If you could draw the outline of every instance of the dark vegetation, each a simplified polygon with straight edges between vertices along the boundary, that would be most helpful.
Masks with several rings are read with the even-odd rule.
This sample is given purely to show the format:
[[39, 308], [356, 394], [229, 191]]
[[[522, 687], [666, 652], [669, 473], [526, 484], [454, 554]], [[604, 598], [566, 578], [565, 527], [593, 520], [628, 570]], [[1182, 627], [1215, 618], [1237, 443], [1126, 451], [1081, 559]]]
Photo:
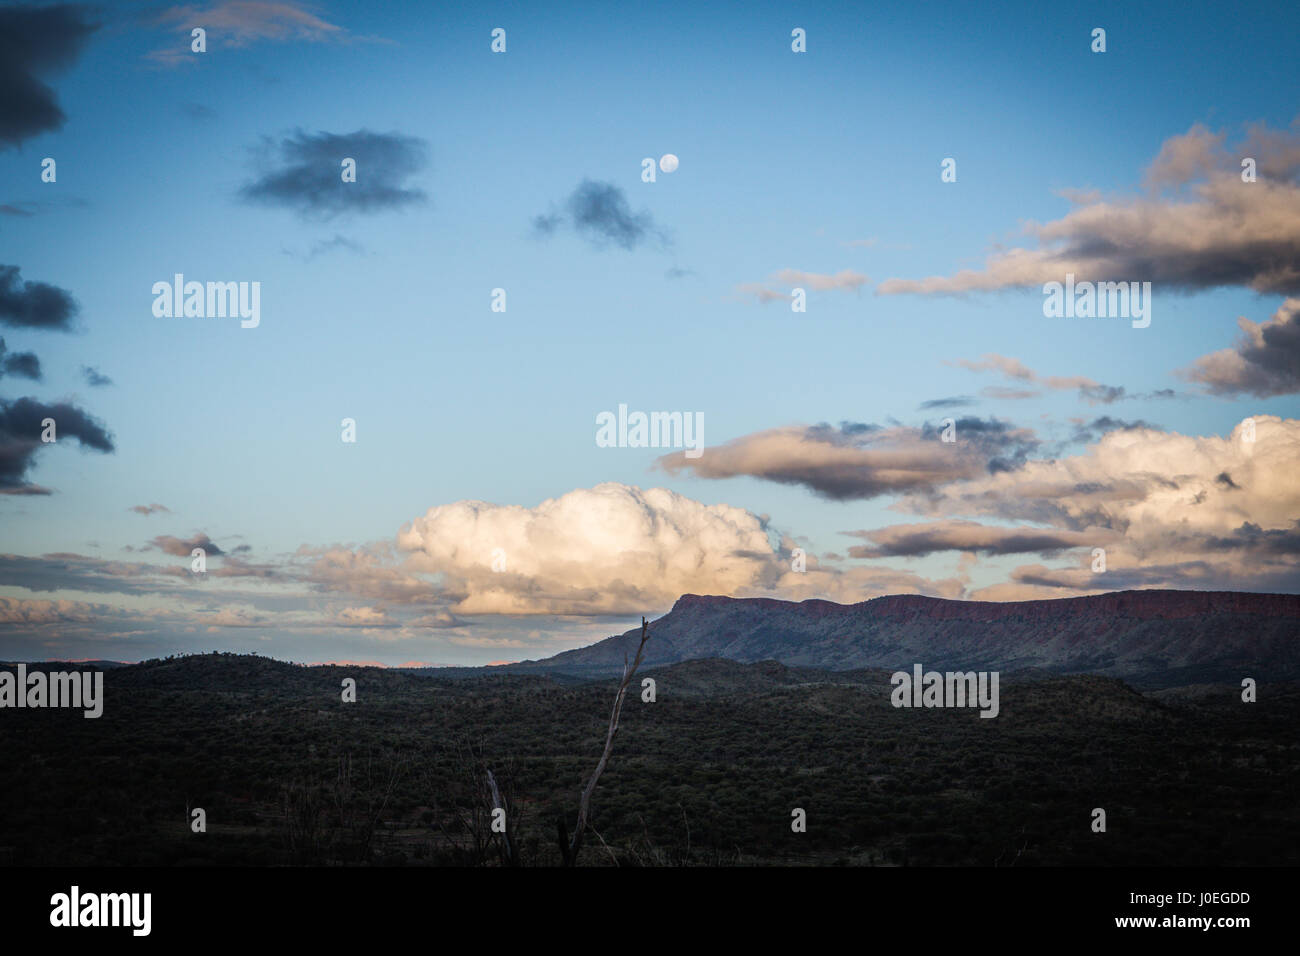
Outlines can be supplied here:
[[[1114, 678], [1002, 678], [1000, 716], [981, 720], [977, 710], [893, 709], [887, 671], [832, 672], [702, 659], [638, 673], [624, 705], [617, 744], [591, 803], [591, 825], [580, 862], [585, 865], [1267, 865], [1300, 863], [1298, 685], [1263, 683], [1258, 704], [1242, 704], [1238, 688], [1223, 685], [1141, 694]], [[556, 819], [569, 819], [604, 745], [616, 679], [587, 682], [555, 675], [489, 674], [457, 679], [353, 667], [301, 667], [256, 656], [210, 655], [162, 660], [105, 671], [105, 715], [94, 721], [67, 709], [0, 711], [0, 745], [5, 767], [0, 796], [0, 863], [19, 865], [559, 865]], [[487, 770], [499, 785], [512, 846], [491, 830]], [[207, 811], [207, 833], [191, 833], [186, 812], [196, 806]], [[1107, 810], [1107, 833], [1090, 831], [1092, 808]], [[357, 703], [340, 701], [344, 677], [357, 679]], [[641, 678], [657, 680], [657, 702], [641, 701]], [[807, 811], [807, 833], [791, 832], [791, 810]]]

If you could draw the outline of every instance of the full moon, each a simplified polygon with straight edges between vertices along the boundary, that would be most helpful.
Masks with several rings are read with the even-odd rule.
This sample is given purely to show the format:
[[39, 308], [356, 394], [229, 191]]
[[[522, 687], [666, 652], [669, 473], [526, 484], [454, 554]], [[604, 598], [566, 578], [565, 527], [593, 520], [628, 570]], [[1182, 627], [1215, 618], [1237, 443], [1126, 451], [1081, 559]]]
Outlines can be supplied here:
[[659, 162], [660, 169], [665, 173], [671, 173], [678, 168], [679, 161], [676, 155], [670, 153], [662, 156]]

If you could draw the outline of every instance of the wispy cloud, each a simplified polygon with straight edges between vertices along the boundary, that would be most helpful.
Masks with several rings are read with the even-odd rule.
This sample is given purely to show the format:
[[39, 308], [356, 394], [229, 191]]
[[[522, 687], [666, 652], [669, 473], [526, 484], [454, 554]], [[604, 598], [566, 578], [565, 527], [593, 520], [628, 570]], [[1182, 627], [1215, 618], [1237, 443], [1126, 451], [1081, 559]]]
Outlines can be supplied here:
[[102, 373], [95, 367], [81, 365], [81, 373], [87, 385], [93, 387], [106, 387], [114, 384], [112, 379], [108, 376]]
[[268, 2], [261, 0], [227, 0], [205, 6], [197, 4], [174, 6], [152, 17], [152, 24], [175, 32], [175, 39], [167, 45], [148, 54], [148, 59], [161, 66], [175, 66], [183, 62], [195, 62], [191, 46], [191, 31], [195, 28], [205, 29], [208, 52], [212, 52], [225, 48], [242, 48], [261, 42], [286, 43], [290, 42], [315, 43], [343, 40], [349, 36], [348, 31], [315, 15], [305, 5], [287, 0]]
[[[396, 133], [375, 133], [364, 129], [344, 134], [321, 132], [310, 134], [299, 130], [279, 140], [264, 139], [256, 153], [260, 169], [257, 178], [243, 185], [239, 195], [248, 202], [292, 209], [309, 218], [329, 218], [342, 213], [377, 213], [425, 203], [427, 193], [408, 182], [427, 166], [427, 143], [421, 139]], [[350, 158], [356, 161], [356, 182], [344, 182], [342, 176], [342, 160]]]
[[849, 291], [858, 292], [869, 279], [866, 275], [846, 269], [834, 274], [821, 274], [786, 268], [776, 272], [763, 283], [745, 283], [736, 287], [736, 292], [743, 297], [752, 297], [762, 305], [774, 301], [789, 300], [793, 297], [791, 292], [781, 292], [771, 289], [768, 285], [783, 285], [791, 289], [798, 288], [815, 291]]
[[552, 237], [563, 227], [568, 227], [595, 248], [604, 248], [612, 244], [630, 251], [651, 242], [664, 246], [670, 244], [667, 235], [656, 223], [648, 211], [633, 212], [624, 191], [612, 183], [584, 179], [561, 205], [550, 213], [536, 216], [533, 220], [534, 235], [540, 238]]
[[[1162, 399], [1175, 397], [1176, 393], [1168, 389], [1147, 393], [1129, 393], [1125, 387], [1106, 385], [1084, 376], [1056, 376], [1042, 375], [1025, 365], [1018, 359], [993, 353], [987, 353], [977, 361], [963, 359], [944, 363], [977, 372], [996, 371], [1009, 380], [1058, 391], [1075, 391], [1080, 399], [1089, 404], [1110, 404], [1126, 399]], [[1041, 391], [990, 386], [980, 392], [984, 397], [1008, 400], [1030, 399], [1040, 397]]]

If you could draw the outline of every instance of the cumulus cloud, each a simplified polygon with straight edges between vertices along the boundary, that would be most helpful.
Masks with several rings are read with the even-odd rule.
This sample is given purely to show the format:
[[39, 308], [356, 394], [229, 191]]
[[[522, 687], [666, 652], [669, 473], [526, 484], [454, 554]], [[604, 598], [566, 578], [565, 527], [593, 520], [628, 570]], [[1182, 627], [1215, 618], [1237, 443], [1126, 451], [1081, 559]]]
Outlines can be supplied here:
[[13, 147], [38, 134], [62, 128], [66, 119], [54, 92], [42, 79], [70, 67], [80, 55], [90, 36], [99, 26], [91, 20], [89, 8], [71, 4], [49, 6], [21, 5], [0, 8], [0, 148]]
[[[305, 217], [328, 218], [343, 213], [376, 213], [423, 203], [427, 198], [425, 192], [407, 182], [427, 165], [427, 144], [423, 139], [394, 133], [375, 133], [364, 129], [344, 134], [321, 132], [311, 134], [299, 130], [278, 141], [265, 138], [258, 149], [259, 176], [242, 187], [239, 195], [248, 202], [294, 209]], [[348, 157], [356, 161], [356, 182], [343, 182], [341, 162]]]
[[112, 437], [104, 424], [77, 406], [65, 402], [45, 403], [29, 396], [15, 400], [0, 399], [0, 494], [20, 495], [27, 494], [50, 494], [49, 489], [29, 483], [26, 479], [27, 471], [33, 467], [37, 451], [54, 445], [40, 439], [46, 427], [41, 423], [48, 419], [54, 419], [56, 438], [61, 441], [74, 437], [82, 448], [111, 454], [115, 449]]
[[[1073, 273], [1077, 281], [1149, 281], [1168, 288], [1194, 290], [1241, 285], [1263, 293], [1300, 294], [1300, 124], [1287, 130], [1252, 127], [1243, 146], [1230, 152], [1219, 148], [1219, 137], [1200, 127], [1166, 141], [1147, 174], [1148, 184], [1167, 188], [1163, 194], [1104, 200], [1081, 196], [1082, 203], [1062, 218], [1046, 224], [1031, 224], [1027, 231], [1038, 243], [1038, 249], [1015, 248], [993, 255], [982, 269], [920, 279], [891, 278], [877, 286], [881, 294], [951, 294], [1016, 287], [1040, 287]], [[1258, 182], [1243, 182], [1237, 156], [1251, 156], [1258, 161]]]
[[[988, 518], [1040, 526], [1043, 534], [1062, 541], [1107, 548], [1107, 572], [1094, 575], [1088, 566], [1090, 551], [1080, 556], [1077, 567], [1058, 569], [1022, 568], [1012, 578], [1021, 585], [1092, 590], [1161, 586], [1296, 590], [1300, 585], [1300, 553], [1296, 549], [1296, 516], [1300, 514], [1300, 486], [1293, 478], [1300, 466], [1300, 421], [1258, 415], [1226, 436], [1191, 436], [1139, 427], [1112, 430], [1081, 454], [1049, 461], [1031, 460], [1018, 469], [955, 482], [923, 494], [908, 494], [899, 503], [900, 509], [937, 518]], [[884, 529], [867, 535], [881, 549], [896, 541], [922, 541], [915, 528], [894, 532]], [[953, 526], [940, 523], [933, 540], [955, 540]], [[1005, 588], [997, 599], [1012, 599]]]
[[1223, 147], [1225, 136], [1224, 132], [1214, 133], [1200, 123], [1194, 123], [1187, 133], [1172, 136], [1163, 143], [1159, 152], [1148, 168], [1145, 181], [1152, 187], [1175, 186], [1206, 177], [1224, 164], [1225, 154]]
[[72, 296], [62, 289], [44, 282], [21, 280], [18, 266], [0, 265], [0, 323], [11, 327], [69, 331], [79, 308]]
[[542, 238], [550, 237], [567, 225], [594, 247], [603, 248], [612, 243], [630, 251], [652, 240], [662, 245], [668, 245], [667, 235], [656, 223], [648, 211], [633, 212], [624, 191], [612, 183], [584, 179], [556, 211], [533, 218], [534, 235]]
[[1185, 379], [1202, 385], [1212, 394], [1225, 396], [1250, 395], [1265, 397], [1300, 392], [1300, 298], [1288, 298], [1268, 321], [1257, 324], [1242, 316], [1238, 320], [1241, 335], [1236, 345], [1199, 358], [1192, 366], [1175, 373]]
[[658, 458], [658, 465], [673, 475], [687, 471], [697, 477], [718, 479], [745, 476], [808, 488], [820, 496], [834, 500], [864, 499], [895, 493], [926, 490], [959, 479], [1016, 467], [1039, 443], [1032, 431], [997, 420], [966, 417], [953, 421], [953, 442], [942, 441], [944, 427], [927, 424], [918, 428], [844, 422], [837, 429], [827, 424], [778, 428], [750, 434], [707, 449], [701, 458], [691, 459], [678, 452]]
[[451, 611], [460, 614], [632, 614], [669, 605], [685, 592], [732, 594], [773, 583], [777, 554], [759, 517], [730, 505], [706, 505], [662, 488], [645, 489], [609, 482], [590, 489], [577, 489], [532, 508], [467, 500], [434, 508], [398, 533], [398, 547], [411, 555], [411, 567], [443, 577], [443, 592], [458, 599]]

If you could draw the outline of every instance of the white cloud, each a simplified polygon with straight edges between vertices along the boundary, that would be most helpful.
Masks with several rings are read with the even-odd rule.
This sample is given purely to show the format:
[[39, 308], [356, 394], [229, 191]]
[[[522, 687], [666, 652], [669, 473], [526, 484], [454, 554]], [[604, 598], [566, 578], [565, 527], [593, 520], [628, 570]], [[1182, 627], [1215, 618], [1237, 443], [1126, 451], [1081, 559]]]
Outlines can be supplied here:
[[683, 593], [735, 594], [771, 583], [776, 552], [759, 517], [730, 505], [707, 505], [665, 489], [644, 489], [607, 482], [590, 489], [577, 489], [532, 508], [467, 500], [434, 508], [398, 533], [398, 548], [410, 553], [409, 567], [421, 573], [442, 575], [444, 592], [460, 597], [450, 609], [457, 614], [633, 614], [668, 606]]

